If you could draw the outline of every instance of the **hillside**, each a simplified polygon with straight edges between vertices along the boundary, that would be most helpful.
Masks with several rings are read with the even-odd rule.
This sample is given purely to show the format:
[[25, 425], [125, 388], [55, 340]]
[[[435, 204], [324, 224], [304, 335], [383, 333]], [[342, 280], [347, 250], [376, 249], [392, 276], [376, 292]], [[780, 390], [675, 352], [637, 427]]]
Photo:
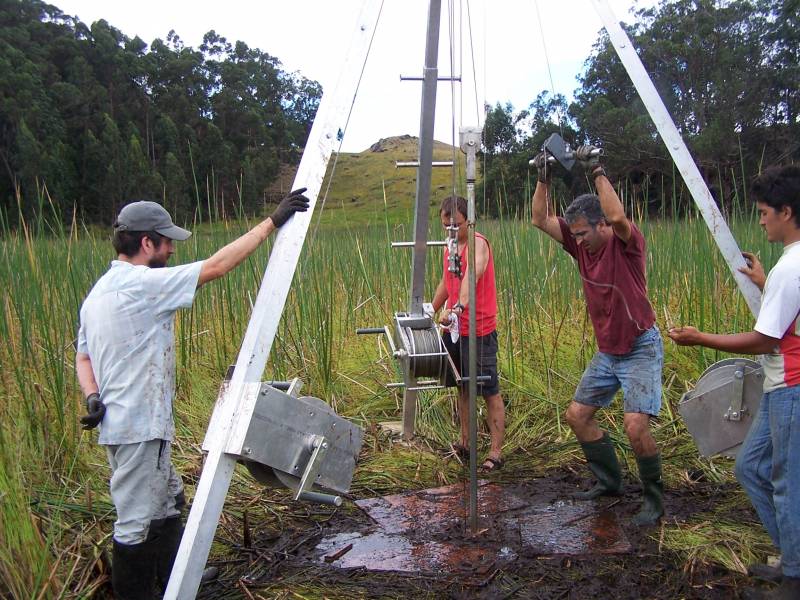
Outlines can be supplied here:
[[[326, 176], [321, 189], [321, 199], [317, 206], [318, 212], [322, 207], [321, 223], [330, 223], [341, 219], [345, 209], [348, 224], [393, 223], [413, 221], [413, 207], [416, 191], [416, 168], [396, 168], [396, 161], [416, 161], [418, 154], [418, 138], [409, 135], [380, 139], [364, 152], [334, 154], [331, 158]], [[434, 168], [432, 178], [431, 209], [436, 210], [442, 198], [452, 193], [453, 170], [449, 168]], [[433, 161], [448, 161], [453, 159], [454, 147], [441, 142], [435, 142]], [[456, 182], [458, 193], [465, 194], [464, 172], [465, 156], [459, 149], [454, 149], [458, 167]], [[332, 171], [334, 176], [329, 191], [328, 187]]]

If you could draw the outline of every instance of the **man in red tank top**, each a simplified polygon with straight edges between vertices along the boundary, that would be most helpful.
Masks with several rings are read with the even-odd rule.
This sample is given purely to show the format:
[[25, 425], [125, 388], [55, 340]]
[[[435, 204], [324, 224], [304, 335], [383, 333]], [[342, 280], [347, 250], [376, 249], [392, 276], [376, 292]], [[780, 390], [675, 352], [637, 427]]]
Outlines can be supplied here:
[[[478, 388], [487, 405], [487, 421], [490, 433], [491, 447], [486, 459], [481, 467], [483, 471], [492, 471], [503, 467], [502, 452], [505, 418], [503, 401], [500, 393], [497, 369], [497, 343], [496, 320], [497, 306], [493, 258], [491, 248], [485, 237], [476, 232], [475, 249], [476, 273], [476, 300], [475, 313], [478, 356], [477, 361], [478, 376], [489, 376], [489, 380], [481, 382]], [[467, 272], [467, 203], [463, 197], [447, 197], [440, 207], [440, 217], [444, 228], [449, 227], [453, 218], [458, 227], [457, 238], [460, 273], [451, 273], [448, 268], [449, 250], [445, 249], [443, 275], [434, 295], [432, 303], [435, 311], [445, 306], [439, 321], [446, 326], [451, 326], [451, 314], [456, 321], [459, 333], [457, 340], [448, 330], [444, 332], [443, 339], [453, 361], [463, 376], [468, 375], [468, 334], [469, 314], [473, 307], [468, 306], [469, 292]], [[464, 384], [459, 388], [458, 411], [461, 433], [459, 444], [454, 444], [454, 448], [461, 458], [468, 458], [468, 386]], [[448, 387], [456, 386], [455, 378], [448, 376]]]
[[576, 152], [576, 157], [594, 182], [598, 194], [585, 194], [575, 199], [566, 210], [563, 220], [551, 213], [548, 199], [551, 168], [544, 152], [535, 158], [540, 177], [533, 197], [533, 223], [555, 240], [575, 259], [582, 279], [587, 308], [594, 330], [599, 349], [586, 369], [565, 415], [585, 454], [589, 468], [598, 481], [592, 489], [577, 496], [583, 499], [591, 499], [603, 495], [619, 495], [622, 487], [622, 474], [613, 444], [607, 432], [601, 430], [594, 414], [600, 409], [609, 406], [618, 390], [622, 388], [624, 400], [624, 428], [636, 456], [643, 488], [643, 505], [633, 521], [638, 525], [654, 525], [663, 514], [663, 487], [660, 455], [649, 427], [651, 417], [658, 415], [661, 404], [661, 373], [663, 362], [662, 340], [655, 324], [655, 315], [647, 296], [645, 264], [646, 260], [645, 240], [638, 228], [627, 218], [619, 198], [590, 146], [581, 146]]

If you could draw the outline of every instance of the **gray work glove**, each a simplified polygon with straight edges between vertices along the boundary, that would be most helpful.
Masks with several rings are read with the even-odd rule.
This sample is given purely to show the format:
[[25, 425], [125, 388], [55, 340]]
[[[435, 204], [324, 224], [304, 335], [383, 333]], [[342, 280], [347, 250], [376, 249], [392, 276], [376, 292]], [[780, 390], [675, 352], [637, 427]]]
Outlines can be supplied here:
[[293, 191], [283, 199], [281, 201], [270, 217], [276, 228], [278, 228], [285, 224], [292, 215], [296, 212], [304, 212], [308, 210], [310, 200], [302, 194], [308, 189], [304, 187]]
[[538, 181], [542, 183], [549, 183], [552, 175], [552, 167], [548, 160], [548, 155], [547, 151], [542, 151], [532, 160], [538, 171]]
[[102, 420], [106, 411], [106, 408], [101, 399], [99, 394], [95, 392], [86, 397], [86, 409], [88, 414], [80, 418], [84, 430], [90, 430], [95, 428]]
[[575, 158], [593, 180], [600, 175], [605, 175], [605, 171], [600, 163], [600, 152], [593, 153], [597, 148], [591, 145], [580, 145], [575, 152]]
[[592, 151], [598, 149], [594, 146], [590, 145], [580, 145], [575, 152], [575, 158], [585, 170], [590, 172], [596, 167], [600, 166], [599, 153], [592, 156]]

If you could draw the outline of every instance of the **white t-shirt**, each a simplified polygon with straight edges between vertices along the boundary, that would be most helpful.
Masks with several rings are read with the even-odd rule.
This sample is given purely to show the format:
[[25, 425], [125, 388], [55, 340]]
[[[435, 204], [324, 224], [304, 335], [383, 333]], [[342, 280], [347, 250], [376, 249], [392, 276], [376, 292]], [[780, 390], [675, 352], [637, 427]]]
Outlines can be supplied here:
[[796, 242], [785, 247], [782, 255], [767, 277], [762, 297], [762, 302], [755, 328], [760, 333], [780, 340], [773, 352], [764, 356], [763, 363], [765, 376], [764, 385], [765, 392], [784, 387], [800, 384], [800, 327], [797, 322], [800, 311], [800, 242]]
[[77, 350], [89, 355], [101, 398], [107, 409], [100, 427], [99, 443], [109, 445], [136, 443], [155, 439], [174, 440], [172, 405], [175, 389], [175, 348], [174, 331], [175, 311], [192, 305], [198, 283], [202, 261], [174, 267], [151, 268], [114, 260], [109, 269], [96, 283], [84, 301], [80, 311], [80, 325]]

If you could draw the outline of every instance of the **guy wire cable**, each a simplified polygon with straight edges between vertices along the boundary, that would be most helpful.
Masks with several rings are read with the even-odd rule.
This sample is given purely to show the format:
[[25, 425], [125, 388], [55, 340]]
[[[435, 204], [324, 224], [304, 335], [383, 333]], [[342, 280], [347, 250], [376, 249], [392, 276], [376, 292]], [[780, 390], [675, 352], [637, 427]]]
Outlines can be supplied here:
[[[369, 58], [374, 40], [380, 24], [380, 20], [385, 0], [381, 0], [380, 8], [379, 8], [375, 26], [367, 49], [350, 105], [341, 136], [331, 169], [331, 173], [323, 196], [315, 225], [311, 237], [310, 246], [314, 243], [321, 218], [334, 177], [338, 160], [343, 142], [353, 110], [355, 102], [361, 83], [366, 65]], [[364, 0], [364, 4], [369, 1], [371, 0]]]
[[[538, 5], [538, 0], [532, 0], [533, 2], [537, 18], [537, 22], [539, 27], [543, 50], [549, 78], [551, 85], [551, 89], [554, 102], [556, 98], [556, 93], [547, 48], [542, 21]], [[560, 134], [563, 140], [563, 114], [562, 116], [560, 105], [557, 103], [558, 121]]]
[[448, 50], [450, 62], [450, 93], [451, 115], [450, 123], [451, 125], [451, 159], [452, 163], [451, 174], [451, 180], [452, 196], [457, 196], [457, 160], [458, 156], [456, 151], [457, 143], [455, 128], [456, 115], [455, 110], [455, 97], [456, 93], [455, 80], [455, 75], [456, 71], [455, 66], [454, 48], [455, 42], [454, 38], [455, 30], [455, 19], [454, 0], [448, 0], [448, 33], [449, 37], [448, 42]]

